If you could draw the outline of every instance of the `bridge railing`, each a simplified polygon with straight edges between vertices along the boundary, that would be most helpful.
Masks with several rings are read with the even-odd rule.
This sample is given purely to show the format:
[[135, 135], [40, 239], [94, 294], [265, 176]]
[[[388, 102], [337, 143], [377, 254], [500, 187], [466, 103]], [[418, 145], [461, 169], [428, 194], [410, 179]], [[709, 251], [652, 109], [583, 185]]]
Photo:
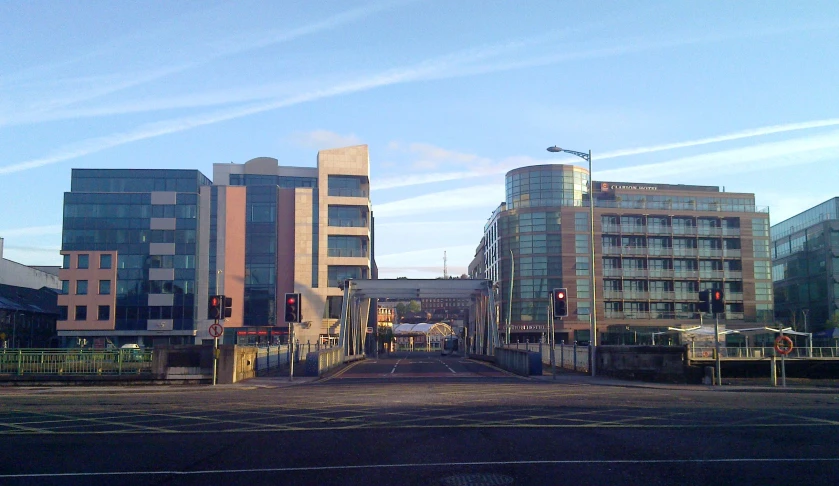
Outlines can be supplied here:
[[118, 375], [152, 373], [152, 350], [129, 349], [107, 350], [75, 349], [28, 349], [0, 349], [0, 374], [31, 375]]
[[[773, 347], [720, 347], [720, 358], [759, 359], [772, 357], [773, 356], [780, 357], [781, 355], [775, 351]], [[833, 347], [795, 347], [786, 358], [839, 358], [839, 348]], [[689, 359], [712, 359], [715, 355], [715, 346], [693, 346], [688, 349]]]
[[[555, 347], [555, 359], [557, 367], [574, 371], [589, 372], [589, 346], [569, 344], [560, 344]], [[550, 364], [550, 348], [548, 345], [539, 343], [514, 343], [504, 346], [514, 349], [526, 349], [533, 352], [537, 352], [541, 353], [541, 359], [543, 364]]]

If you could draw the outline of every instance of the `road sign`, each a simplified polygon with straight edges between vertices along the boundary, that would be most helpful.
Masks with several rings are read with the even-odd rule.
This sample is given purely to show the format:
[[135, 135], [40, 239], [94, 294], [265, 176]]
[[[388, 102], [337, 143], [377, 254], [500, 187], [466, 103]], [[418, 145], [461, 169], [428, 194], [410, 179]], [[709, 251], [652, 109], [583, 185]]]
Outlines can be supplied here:
[[217, 338], [221, 336], [223, 333], [224, 329], [222, 325], [213, 323], [209, 328], [209, 333], [213, 338]]

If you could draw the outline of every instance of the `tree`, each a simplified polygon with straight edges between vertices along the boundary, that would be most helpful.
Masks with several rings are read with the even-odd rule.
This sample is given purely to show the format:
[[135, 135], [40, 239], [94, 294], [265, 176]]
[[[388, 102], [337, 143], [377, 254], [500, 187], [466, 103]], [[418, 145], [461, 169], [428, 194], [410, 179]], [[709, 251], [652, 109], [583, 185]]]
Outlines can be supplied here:
[[412, 299], [408, 305], [408, 311], [411, 312], [419, 312], [421, 309], [421, 305], [419, 301], [413, 301]]
[[826, 321], [824, 326], [826, 330], [832, 329], [835, 328], [839, 328], [839, 311], [835, 311], [831, 318]]

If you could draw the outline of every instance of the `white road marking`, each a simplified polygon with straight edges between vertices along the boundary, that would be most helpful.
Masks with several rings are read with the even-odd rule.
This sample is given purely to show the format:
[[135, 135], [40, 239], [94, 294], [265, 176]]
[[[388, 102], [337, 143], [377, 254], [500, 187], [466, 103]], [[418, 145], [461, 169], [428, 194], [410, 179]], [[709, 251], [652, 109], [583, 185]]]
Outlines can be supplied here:
[[444, 365], [451, 372], [456, 374], [456, 372], [445, 363], [441, 360], [438, 359], [437, 361]]
[[429, 468], [467, 466], [554, 465], [594, 465], [647, 464], [651, 465], [662, 464], [709, 464], [732, 463], [798, 463], [839, 462], [839, 458], [834, 457], [824, 458], [782, 458], [730, 458], [708, 459], [655, 459], [641, 460], [637, 459], [591, 460], [586, 459], [572, 460], [543, 460], [497, 461], [449, 462], [427, 463], [381, 464], [330, 466], [280, 467], [272, 468], [232, 469], [185, 471], [127, 471], [105, 472], [47, 473], [17, 474], [0, 474], [0, 479], [27, 478], [116, 476], [144, 475], [148, 476], [159, 475], [191, 476], [221, 474], [264, 473], [269, 472], [300, 472], [334, 470], [349, 470], [395, 468]]
[[396, 370], [397, 367], [402, 360], [403, 359], [399, 359], [394, 366], [391, 372], [389, 373], [393, 374]]

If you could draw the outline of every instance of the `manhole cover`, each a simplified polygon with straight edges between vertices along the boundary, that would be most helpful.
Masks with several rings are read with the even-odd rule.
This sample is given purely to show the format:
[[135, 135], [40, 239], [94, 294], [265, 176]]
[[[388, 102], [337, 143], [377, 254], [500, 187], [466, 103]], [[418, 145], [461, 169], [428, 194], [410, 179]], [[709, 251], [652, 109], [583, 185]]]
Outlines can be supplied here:
[[489, 474], [465, 474], [446, 477], [440, 480], [440, 485], [451, 486], [490, 486], [509, 485], [514, 483], [514, 479], [508, 476], [499, 474], [487, 473]]

